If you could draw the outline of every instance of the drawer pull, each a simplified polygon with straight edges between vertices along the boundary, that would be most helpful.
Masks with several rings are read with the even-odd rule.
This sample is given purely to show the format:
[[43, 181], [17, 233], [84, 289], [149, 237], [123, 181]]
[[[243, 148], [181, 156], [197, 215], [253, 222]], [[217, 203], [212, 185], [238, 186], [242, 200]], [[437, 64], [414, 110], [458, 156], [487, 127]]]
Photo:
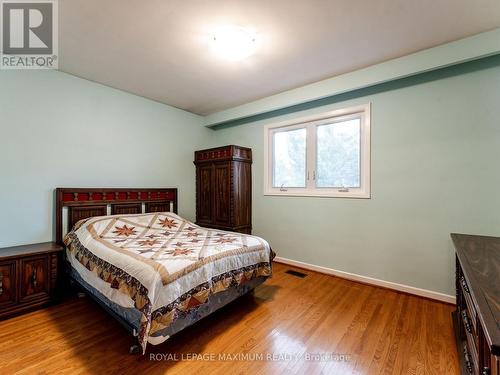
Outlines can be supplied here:
[[482, 375], [490, 375], [490, 368], [488, 367], [484, 367], [482, 373]]
[[469, 289], [466, 281], [464, 276], [461, 276], [461, 283], [464, 290], [469, 294], [470, 294], [470, 290]]
[[466, 346], [464, 344], [464, 349], [463, 351], [465, 363], [467, 370], [471, 375], [473, 372], [472, 362], [471, 362], [469, 354]]
[[465, 328], [466, 329], [468, 333], [472, 334], [472, 328], [470, 323], [470, 319], [468, 318], [466, 310], [462, 310], [462, 317]]
[[4, 294], [3, 293], [3, 274], [4, 273], [0, 272], [0, 295]]
[[37, 281], [36, 268], [33, 272], [32, 278], [31, 279], [33, 287], [36, 288], [37, 284]]

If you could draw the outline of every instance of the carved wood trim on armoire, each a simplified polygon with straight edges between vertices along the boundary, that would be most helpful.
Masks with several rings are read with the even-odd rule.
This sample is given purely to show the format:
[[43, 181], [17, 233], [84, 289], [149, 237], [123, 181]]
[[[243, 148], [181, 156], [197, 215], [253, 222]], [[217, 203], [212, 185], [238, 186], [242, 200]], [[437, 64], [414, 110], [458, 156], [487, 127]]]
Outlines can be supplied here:
[[251, 207], [252, 203], [251, 178], [252, 150], [248, 148], [232, 145], [196, 151], [194, 156], [196, 168], [196, 222], [199, 226], [251, 234]]

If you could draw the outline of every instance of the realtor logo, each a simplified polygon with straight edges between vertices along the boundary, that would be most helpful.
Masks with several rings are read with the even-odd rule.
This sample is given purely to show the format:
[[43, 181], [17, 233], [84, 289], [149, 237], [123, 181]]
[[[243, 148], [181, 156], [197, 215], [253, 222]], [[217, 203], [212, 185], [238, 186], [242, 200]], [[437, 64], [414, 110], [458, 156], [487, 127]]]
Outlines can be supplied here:
[[29, 1], [17, 0], [0, 0], [2, 25], [1, 30], [1, 68], [6, 69], [57, 69], [58, 65], [57, 55], [58, 51], [57, 24], [57, 0], [33, 0]]

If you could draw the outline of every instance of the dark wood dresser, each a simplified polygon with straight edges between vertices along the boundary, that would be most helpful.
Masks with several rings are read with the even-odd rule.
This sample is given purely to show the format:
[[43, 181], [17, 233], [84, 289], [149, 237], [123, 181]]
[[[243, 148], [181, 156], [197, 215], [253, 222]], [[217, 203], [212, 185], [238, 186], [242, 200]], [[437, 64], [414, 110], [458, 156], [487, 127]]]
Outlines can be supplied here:
[[54, 299], [56, 292], [56, 283], [58, 276], [58, 269], [60, 264], [63, 247], [52, 242], [4, 248], [0, 249], [0, 319], [47, 304]]
[[451, 234], [456, 251], [456, 279], [457, 311], [453, 314], [454, 325], [463, 374], [500, 375], [500, 238], [459, 234]]
[[251, 175], [252, 153], [251, 149], [233, 145], [197, 151], [194, 156], [196, 168], [196, 223], [201, 226], [250, 234], [251, 230], [251, 202], [252, 196], [251, 188], [252, 184]]

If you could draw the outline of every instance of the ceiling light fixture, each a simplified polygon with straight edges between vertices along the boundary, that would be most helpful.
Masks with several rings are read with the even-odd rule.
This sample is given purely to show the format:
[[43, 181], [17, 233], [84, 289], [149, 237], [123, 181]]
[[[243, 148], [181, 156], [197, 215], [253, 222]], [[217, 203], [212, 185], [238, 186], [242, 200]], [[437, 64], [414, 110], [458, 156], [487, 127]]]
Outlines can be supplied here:
[[254, 31], [237, 26], [225, 26], [217, 29], [210, 37], [211, 42], [214, 52], [219, 56], [227, 60], [234, 61], [238, 61], [250, 56], [255, 52], [257, 45], [257, 37]]

